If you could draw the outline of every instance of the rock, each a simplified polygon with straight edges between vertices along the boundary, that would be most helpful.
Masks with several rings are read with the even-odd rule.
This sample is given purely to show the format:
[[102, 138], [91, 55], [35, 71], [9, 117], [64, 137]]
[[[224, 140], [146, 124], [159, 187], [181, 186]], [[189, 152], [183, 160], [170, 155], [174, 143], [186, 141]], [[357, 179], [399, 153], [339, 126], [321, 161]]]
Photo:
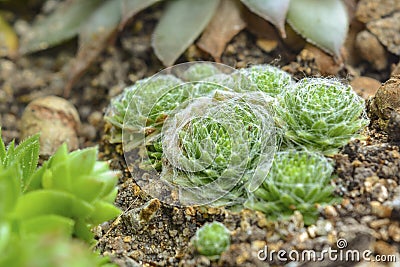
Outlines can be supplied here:
[[381, 240], [377, 241], [376, 241], [374, 245], [374, 250], [377, 254], [384, 255], [394, 255], [397, 251], [396, 247], [389, 244], [383, 241], [379, 241]]
[[388, 135], [388, 140], [392, 142], [400, 142], [400, 113], [396, 112], [392, 112], [387, 125], [386, 130], [386, 131]]
[[259, 47], [264, 51], [268, 53], [271, 52], [277, 48], [278, 44], [277, 40], [261, 39], [259, 39], [256, 41], [256, 45]]
[[355, 45], [362, 59], [367, 61], [372, 64], [373, 68], [377, 70], [382, 70], [386, 68], [388, 63], [387, 58], [387, 54], [384, 48], [376, 36], [372, 34], [368, 31], [365, 30], [357, 33]]
[[294, 75], [295, 78], [302, 78], [305, 76], [321, 76], [319, 75], [328, 76], [332, 76], [337, 74], [344, 66], [343, 62], [339, 61], [335, 61], [333, 57], [324, 52], [320, 49], [310, 44], [307, 44], [304, 49], [298, 54], [296, 62], [291, 62], [290, 64], [283, 67], [282, 70], [286, 71]]
[[378, 89], [376, 94], [369, 102], [369, 109], [372, 117], [376, 117], [379, 118], [378, 123], [382, 129], [385, 129], [388, 121], [392, 115], [392, 112], [400, 113], [400, 75], [395, 75], [386, 82]]
[[392, 208], [388, 206], [383, 205], [378, 201], [371, 201], [370, 203], [371, 209], [371, 213], [381, 218], [388, 218], [390, 217], [392, 212]]
[[390, 14], [395, 11], [400, 10], [400, 1], [396, 0], [360, 0], [357, 6], [356, 14], [356, 18], [360, 21], [366, 23], [380, 18]]
[[379, 228], [388, 226], [390, 223], [390, 219], [385, 218], [383, 219], [379, 219], [371, 222], [370, 225], [371, 228], [377, 230], [375, 229], [379, 229]]
[[391, 73], [391, 76], [400, 75], [400, 60], [399, 63], [395, 66], [394, 67]]
[[400, 242], [400, 227], [398, 222], [391, 224], [388, 229], [388, 233], [391, 239], [396, 242]]
[[400, 12], [397, 12], [392, 15], [378, 20], [367, 23], [367, 29], [376, 36], [383, 45], [385, 45], [390, 52], [397, 55], [400, 55]]
[[355, 92], [360, 96], [365, 99], [367, 99], [370, 97], [374, 96], [381, 85], [381, 84], [382, 83], [375, 79], [369, 77], [361, 76], [352, 80], [350, 84]]
[[331, 206], [333, 205], [329, 205], [324, 208], [325, 215], [329, 218], [334, 218], [338, 216], [338, 212], [336, 211], [335, 207]]
[[78, 112], [72, 104], [66, 100], [62, 98], [54, 96], [46, 96], [35, 100], [28, 104], [23, 113], [20, 124], [21, 132], [21, 139], [23, 139], [40, 132], [40, 154], [48, 156], [53, 154], [64, 141], [67, 145], [69, 150], [73, 150], [77, 149], [79, 145], [77, 135], [78, 130], [80, 126], [80, 121]]

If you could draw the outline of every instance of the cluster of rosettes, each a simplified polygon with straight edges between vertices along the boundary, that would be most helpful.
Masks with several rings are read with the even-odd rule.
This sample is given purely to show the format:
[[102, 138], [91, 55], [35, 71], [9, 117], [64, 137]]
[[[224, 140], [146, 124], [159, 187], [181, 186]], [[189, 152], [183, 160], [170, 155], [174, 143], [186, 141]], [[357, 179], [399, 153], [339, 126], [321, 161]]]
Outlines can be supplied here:
[[263, 211], [274, 216], [278, 214], [289, 214], [298, 209], [308, 218], [315, 218], [316, 211], [315, 204], [331, 203], [333, 188], [329, 186], [333, 168], [323, 155], [335, 153], [353, 138], [359, 137], [359, 133], [368, 123], [365, 113], [364, 101], [353, 92], [351, 87], [332, 79], [306, 78], [295, 83], [288, 73], [269, 65], [259, 65], [237, 71], [226, 71], [217, 64], [203, 63], [190, 63], [186, 69], [170, 70], [147, 80], [141, 80], [113, 101], [106, 115], [106, 119], [113, 124], [116, 131], [124, 131], [124, 150], [140, 146], [145, 147], [148, 155], [148, 164], [158, 171], [162, 180], [181, 189], [181, 195], [187, 199], [186, 204], [205, 204], [222, 205], [243, 204]]

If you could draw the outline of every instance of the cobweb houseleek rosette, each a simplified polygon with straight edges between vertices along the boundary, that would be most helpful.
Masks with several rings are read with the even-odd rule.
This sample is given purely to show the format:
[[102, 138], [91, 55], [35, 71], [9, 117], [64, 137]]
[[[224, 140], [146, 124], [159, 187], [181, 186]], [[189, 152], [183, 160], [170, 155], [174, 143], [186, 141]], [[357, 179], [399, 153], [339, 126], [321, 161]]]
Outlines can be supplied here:
[[[127, 131], [136, 132], [146, 131], [151, 132], [160, 125], [164, 116], [173, 110], [179, 102], [187, 98], [185, 90], [181, 91], [172, 89], [184, 82], [182, 80], [172, 75], [165, 74], [147, 78], [137, 81], [135, 84], [124, 89], [123, 93], [112, 99], [110, 104], [105, 113], [105, 120], [109, 122], [113, 125], [110, 142], [113, 143], [122, 143], [122, 129], [125, 127]], [[148, 104], [153, 102], [153, 99], [157, 99], [168, 91], [168, 97], [164, 98], [154, 106], [152, 112], [150, 113], [152, 106]]]
[[217, 91], [213, 98], [197, 98], [166, 120], [163, 130], [162, 138], [163, 150], [166, 159], [163, 163], [161, 177], [162, 179], [179, 187], [182, 201], [186, 204], [209, 204], [214, 206], [240, 204], [247, 198], [247, 193], [260, 185], [268, 172], [276, 147], [273, 121], [269, 114], [270, 102], [258, 93], [239, 94], [230, 92], [226, 93]]
[[252, 209], [264, 212], [269, 219], [284, 219], [292, 215], [295, 210], [301, 211], [306, 225], [314, 223], [318, 215], [317, 205], [331, 204], [339, 200], [333, 196], [334, 187], [330, 185], [333, 169], [332, 163], [322, 155], [314, 152], [300, 151], [291, 150], [276, 153], [274, 161], [267, 177], [260, 187], [256, 190], [246, 202], [245, 206]]
[[265, 65], [256, 65], [240, 70], [240, 73], [246, 76], [251, 82], [255, 84], [259, 91], [263, 92], [272, 97], [284, 94], [294, 83], [290, 74], [278, 68], [271, 65], [263, 64]]
[[362, 138], [358, 133], [370, 122], [366, 116], [364, 100], [355, 93], [350, 86], [345, 85], [334, 79], [316, 78], [305, 78], [301, 80], [282, 96], [278, 97], [280, 104], [276, 107], [278, 124], [282, 127], [284, 134], [283, 138], [287, 144], [293, 144], [304, 147], [309, 150], [316, 151], [320, 151], [325, 154], [335, 154], [339, 148], [345, 145], [353, 138]]

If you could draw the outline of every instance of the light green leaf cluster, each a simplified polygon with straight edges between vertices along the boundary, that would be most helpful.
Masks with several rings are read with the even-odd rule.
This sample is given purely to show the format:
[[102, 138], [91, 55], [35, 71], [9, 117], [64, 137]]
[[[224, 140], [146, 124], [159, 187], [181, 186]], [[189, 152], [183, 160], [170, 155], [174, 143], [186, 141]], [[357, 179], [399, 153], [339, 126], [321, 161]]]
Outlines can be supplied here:
[[350, 86], [345, 85], [334, 79], [316, 78], [304, 78], [292, 87], [279, 99], [280, 105], [277, 106], [277, 116], [282, 128], [284, 132], [284, 138], [287, 143], [291, 143], [313, 151], [319, 151], [325, 154], [333, 154], [337, 152], [339, 148], [344, 146], [353, 138], [361, 137], [357, 133], [369, 123], [365, 113], [365, 101], [355, 93]]
[[249, 78], [257, 87], [261, 91], [272, 97], [276, 97], [279, 95], [283, 95], [294, 83], [290, 74], [276, 67], [269, 65], [256, 65], [251, 67], [247, 68], [241, 70], [241, 73]]
[[[146, 101], [140, 106], [147, 108], [142, 110], [138, 109], [139, 105], [126, 106], [126, 114], [130, 114], [124, 122], [123, 128], [131, 128], [134, 118], [142, 117], [145, 123], [158, 121], [157, 129], [142, 133], [147, 141], [140, 144], [136, 143], [136, 147], [145, 147], [149, 157], [149, 165], [156, 169], [162, 180], [180, 187], [181, 195], [188, 199], [188, 203], [205, 203], [213, 205], [229, 205], [242, 204], [248, 199], [252, 200], [245, 205], [264, 211], [273, 218], [278, 214], [289, 215], [295, 210], [301, 211], [307, 223], [311, 222], [317, 214], [316, 204], [324, 205], [333, 201], [333, 190], [329, 185], [332, 174], [332, 165], [322, 156], [335, 153], [353, 138], [360, 138], [359, 132], [368, 124], [364, 101], [354, 93], [350, 87], [334, 79], [314, 78], [305, 78], [296, 83], [291, 79], [290, 75], [277, 68], [267, 65], [254, 66], [230, 74], [214, 72], [209, 64], [197, 63], [180, 76], [195, 77], [196, 82], [191, 83], [183, 80], [181, 85], [162, 91], [163, 86], [148, 88], [147, 94], [159, 97], [155, 105], [157, 112], [152, 113]], [[145, 101], [144, 96], [132, 94], [132, 102]], [[274, 152], [281, 150], [277, 156], [273, 159]], [[109, 113], [107, 118], [112, 118], [113, 114]], [[197, 80], [203, 78], [204, 84]], [[146, 112], [151, 115], [143, 116]], [[272, 170], [269, 172], [273, 160]]]
[[[23, 141], [17, 146], [12, 142], [6, 147], [1, 139], [0, 144], [0, 230], [2, 237], [0, 244], [0, 249], [8, 251], [0, 256], [0, 264], [15, 261], [17, 266], [25, 266], [24, 262], [34, 262], [38, 260], [31, 250], [38, 248], [42, 245], [50, 246], [42, 242], [49, 242], [44, 236], [55, 235], [54, 245], [64, 246], [66, 250], [82, 246], [68, 243], [72, 235], [90, 243], [94, 242], [91, 228], [99, 223], [115, 218], [121, 211], [113, 205], [117, 191], [116, 185], [117, 179], [116, 175], [111, 171], [106, 163], [97, 161], [97, 148], [91, 148], [72, 152], [68, 154], [66, 145], [62, 145], [55, 154], [37, 170], [39, 151], [39, 136], [35, 135]], [[91, 255], [88, 250], [75, 260], [66, 258], [66, 262], [75, 264], [69, 266], [82, 266], [79, 262], [93, 262], [94, 266], [102, 265], [103, 260]], [[60, 248], [56, 248], [42, 254], [48, 258], [43, 259], [43, 266], [51, 266], [51, 260], [55, 260]], [[28, 241], [26, 253], [22, 253], [17, 249], [24, 245]], [[32, 241], [39, 244], [28, 244]]]
[[229, 248], [230, 244], [230, 231], [221, 223], [215, 221], [211, 223], [207, 223], [197, 230], [196, 234], [192, 240], [193, 245], [200, 254], [208, 257], [211, 259], [218, 259], [223, 252]]
[[339, 199], [333, 197], [334, 187], [329, 184], [332, 177], [333, 167], [331, 162], [323, 156], [317, 153], [304, 151], [294, 151], [277, 152], [272, 167], [267, 177], [263, 183], [253, 194], [245, 204], [246, 207], [264, 212], [271, 219], [277, 218], [281, 219], [292, 215], [293, 211], [297, 210], [301, 212], [304, 219], [304, 223], [308, 225], [314, 223], [318, 215], [318, 210], [316, 204], [326, 204], [333, 203]]

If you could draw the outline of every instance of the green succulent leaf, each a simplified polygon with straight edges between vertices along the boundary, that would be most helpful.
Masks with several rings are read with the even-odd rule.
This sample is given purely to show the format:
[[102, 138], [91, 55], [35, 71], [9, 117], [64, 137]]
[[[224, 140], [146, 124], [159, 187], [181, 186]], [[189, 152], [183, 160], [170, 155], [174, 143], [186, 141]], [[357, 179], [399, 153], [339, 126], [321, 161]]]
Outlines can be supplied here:
[[283, 36], [285, 36], [285, 26], [286, 15], [288, 11], [290, 2], [294, 2], [289, 0], [278, 0], [280, 1], [272, 0], [241, 0], [241, 2], [247, 6], [250, 10], [259, 16], [270, 22], [277, 27]]
[[20, 225], [20, 230], [22, 235], [26, 235], [35, 234], [39, 235], [51, 232], [58, 232], [66, 235], [67, 236], [71, 236], [73, 232], [74, 226], [74, 220], [72, 219], [57, 215], [50, 214], [48, 215], [39, 216], [23, 220]]
[[21, 53], [30, 53], [49, 48], [56, 45], [77, 35], [79, 32], [81, 26], [93, 12], [103, 1], [99, 0], [87, 0], [83, 1], [77, 0], [72, 1], [67, 1], [59, 6], [56, 11], [49, 15], [49, 16], [35, 22], [29, 34], [25, 35], [22, 39], [20, 49]]
[[42, 235], [27, 235], [17, 238], [14, 236], [8, 241], [8, 245], [0, 256], [0, 266], [5, 266], [22, 267], [31, 266], [52, 267], [56, 266], [61, 267], [75, 267], [86, 266], [101, 267], [99, 266], [107, 267], [116, 266], [109, 263], [108, 259], [100, 256], [96, 253], [93, 253], [87, 245], [79, 240], [73, 239], [58, 232], [48, 232]]
[[14, 217], [22, 220], [31, 218], [42, 215], [53, 214], [71, 218], [86, 218], [94, 211], [94, 207], [85, 201], [79, 199], [70, 193], [52, 190], [37, 190], [21, 196], [18, 200], [14, 212]]
[[205, 28], [211, 19], [219, 3], [219, 0], [193, 0], [189, 1], [185, 0], [176, 0], [168, 3], [167, 7], [159, 21], [153, 34], [152, 45], [157, 56], [163, 63], [164, 65], [169, 66], [173, 64], [185, 50], [189, 47]]
[[14, 153], [15, 161], [19, 162], [20, 166], [22, 170], [22, 187], [28, 183], [31, 176], [35, 171], [37, 167], [39, 156], [39, 135], [33, 135], [20, 143], [15, 149]]
[[120, 209], [119, 209], [112, 204], [105, 201], [98, 201], [94, 203], [94, 211], [90, 218], [91, 223], [95, 225], [95, 224], [99, 224], [106, 221], [116, 217], [121, 213]]
[[344, 43], [347, 33], [349, 25], [349, 19], [345, 5], [342, 1], [336, 0], [296, 0], [290, 2], [290, 4], [287, 16], [287, 20], [294, 30], [296, 31], [310, 42], [318, 46], [327, 52], [340, 57], [340, 49]]
[[20, 179], [17, 178], [21, 175], [17, 164], [15, 164], [6, 169], [0, 164], [0, 221], [6, 217], [8, 213], [10, 213], [14, 208], [16, 202], [21, 194], [21, 188]]

